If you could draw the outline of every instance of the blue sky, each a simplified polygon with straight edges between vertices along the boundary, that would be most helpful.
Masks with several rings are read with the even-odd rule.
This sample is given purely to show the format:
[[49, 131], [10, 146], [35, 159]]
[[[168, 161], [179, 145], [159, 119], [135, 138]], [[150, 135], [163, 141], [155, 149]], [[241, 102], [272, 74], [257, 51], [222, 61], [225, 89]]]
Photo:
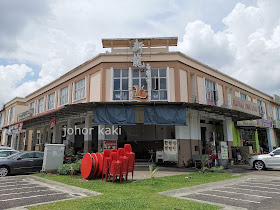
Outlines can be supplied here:
[[141, 1], [129, 0], [116, 1], [110, 0], [100, 1], [82, 0], [78, 2], [73, 0], [44, 0], [40, 1], [32, 0], [18, 1], [14, 0], [0, 1], [0, 27], [5, 30], [0, 30], [0, 103], [6, 102], [16, 96], [24, 96], [43, 86], [104, 50], [101, 45], [101, 38], [142, 37], [179, 36], [178, 50], [223, 72], [271, 95], [275, 93], [280, 94], [278, 66], [280, 66], [280, 14], [278, 10], [280, 6], [280, 1], [274, 0], [254, 0], [250, 1], [220, 0], [145, 0]]

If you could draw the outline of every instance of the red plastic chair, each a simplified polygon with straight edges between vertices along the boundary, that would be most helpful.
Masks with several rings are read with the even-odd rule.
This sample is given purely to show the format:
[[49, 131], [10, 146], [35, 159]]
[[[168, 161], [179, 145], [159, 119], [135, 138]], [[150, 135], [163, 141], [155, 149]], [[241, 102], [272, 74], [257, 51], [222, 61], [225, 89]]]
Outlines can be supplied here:
[[109, 167], [110, 163], [111, 151], [110, 149], [104, 149], [103, 165], [102, 176], [102, 181], [105, 174], [105, 180], [107, 183], [107, 179], [109, 172]]
[[127, 153], [129, 159], [128, 162], [128, 173], [131, 172], [132, 174], [132, 181], [133, 179], [134, 170], [135, 160], [135, 153], [131, 152], [129, 153]]
[[116, 152], [112, 152], [111, 154], [110, 163], [109, 178], [109, 182], [111, 178], [112, 175], [113, 179], [113, 184], [115, 181], [116, 176], [119, 176], [120, 178], [120, 182], [122, 182], [122, 178], [121, 174], [122, 170], [121, 171], [122, 166], [121, 161], [117, 160], [118, 156]]
[[118, 156], [118, 160], [120, 160], [120, 157], [125, 156], [125, 152], [124, 148], [119, 148], [117, 152]]
[[124, 147], [126, 157], [128, 155], [126, 154], [132, 152], [132, 148], [130, 144], [125, 144]]
[[122, 173], [121, 171], [122, 179], [125, 174], [126, 176], [126, 181], [128, 178], [128, 164], [129, 158], [124, 156], [122, 156], [121, 158], [120, 156], [120, 160], [122, 165]]
[[111, 152], [117, 152], [119, 150], [115, 149], [111, 149]]

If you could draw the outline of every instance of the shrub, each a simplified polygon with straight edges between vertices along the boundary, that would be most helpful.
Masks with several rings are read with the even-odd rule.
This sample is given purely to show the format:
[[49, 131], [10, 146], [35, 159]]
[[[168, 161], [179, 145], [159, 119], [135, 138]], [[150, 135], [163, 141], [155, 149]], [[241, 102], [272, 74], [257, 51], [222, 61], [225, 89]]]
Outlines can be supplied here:
[[214, 167], [210, 168], [210, 171], [218, 173], [223, 172], [224, 168], [225, 167], [222, 166], [218, 167]]
[[61, 175], [72, 175], [80, 173], [81, 161], [82, 160], [78, 160], [76, 163], [68, 164], [64, 164], [60, 165], [58, 169], [58, 173]]

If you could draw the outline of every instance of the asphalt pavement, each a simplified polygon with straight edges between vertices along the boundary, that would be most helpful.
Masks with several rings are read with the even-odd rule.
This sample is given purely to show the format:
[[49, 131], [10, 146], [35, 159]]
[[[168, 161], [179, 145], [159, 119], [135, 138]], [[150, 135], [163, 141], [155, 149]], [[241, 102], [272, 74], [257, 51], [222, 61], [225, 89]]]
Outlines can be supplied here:
[[54, 202], [62, 200], [72, 199], [95, 195], [101, 194], [100, 193], [66, 185], [48, 180], [37, 178], [39, 177], [25, 176], [16, 176], [12, 177], [8, 177], [0, 178], [0, 210], [5, 209], [13, 209], [17, 207], [22, 207], [33, 205], [37, 205], [45, 203]]

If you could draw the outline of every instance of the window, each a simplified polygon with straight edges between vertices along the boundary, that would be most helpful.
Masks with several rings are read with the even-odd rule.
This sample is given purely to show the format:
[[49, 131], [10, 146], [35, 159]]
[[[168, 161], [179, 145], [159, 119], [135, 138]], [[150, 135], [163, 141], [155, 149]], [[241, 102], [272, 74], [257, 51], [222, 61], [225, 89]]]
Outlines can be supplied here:
[[83, 79], [79, 81], [74, 83], [74, 101], [79, 100], [85, 98], [85, 79]]
[[13, 123], [14, 107], [12, 107], [10, 108], [9, 119], [9, 123]]
[[270, 104], [267, 104], [267, 116], [270, 121], [272, 119], [271, 106]]
[[209, 105], [217, 105], [218, 103], [218, 94], [217, 90], [216, 83], [213, 82], [208, 80], [205, 80], [206, 97], [206, 103]]
[[128, 69], [114, 69], [114, 74], [113, 79], [114, 77], [113, 92], [113, 100], [128, 100], [129, 98], [128, 81], [129, 83], [128, 73]]
[[167, 100], [167, 69], [152, 69], [151, 72], [152, 86], [151, 95], [152, 93], [151, 100]]
[[43, 112], [44, 110], [44, 98], [42, 98], [38, 100], [37, 105], [37, 112], [38, 114]]
[[138, 70], [140, 69], [133, 69], [132, 72], [132, 86], [136, 85], [140, 88], [138, 89], [143, 89], [147, 90], [146, 74], [146, 70], [144, 69]]
[[0, 113], [0, 130], [2, 126], [2, 113]]
[[280, 120], [280, 116], [279, 109], [278, 107], [275, 107], [276, 119], [276, 120]]
[[50, 110], [55, 108], [55, 93], [50, 94], [48, 96], [47, 105], [47, 109]]
[[260, 115], [264, 115], [265, 112], [264, 111], [263, 102], [257, 99], [257, 103], [259, 107], [259, 113]]
[[29, 109], [34, 109], [35, 107], [35, 102], [31, 103], [30, 104]]
[[245, 94], [240, 92], [240, 98], [246, 100], [248, 100], [248, 96]]
[[67, 95], [69, 94], [68, 89], [70, 87], [66, 87], [62, 89], [60, 89], [59, 94], [59, 105], [61, 105], [68, 104], [68, 100], [69, 96]]
[[277, 150], [276, 150], [273, 152], [275, 156], [276, 155], [280, 155], [280, 149], [279, 149]]

